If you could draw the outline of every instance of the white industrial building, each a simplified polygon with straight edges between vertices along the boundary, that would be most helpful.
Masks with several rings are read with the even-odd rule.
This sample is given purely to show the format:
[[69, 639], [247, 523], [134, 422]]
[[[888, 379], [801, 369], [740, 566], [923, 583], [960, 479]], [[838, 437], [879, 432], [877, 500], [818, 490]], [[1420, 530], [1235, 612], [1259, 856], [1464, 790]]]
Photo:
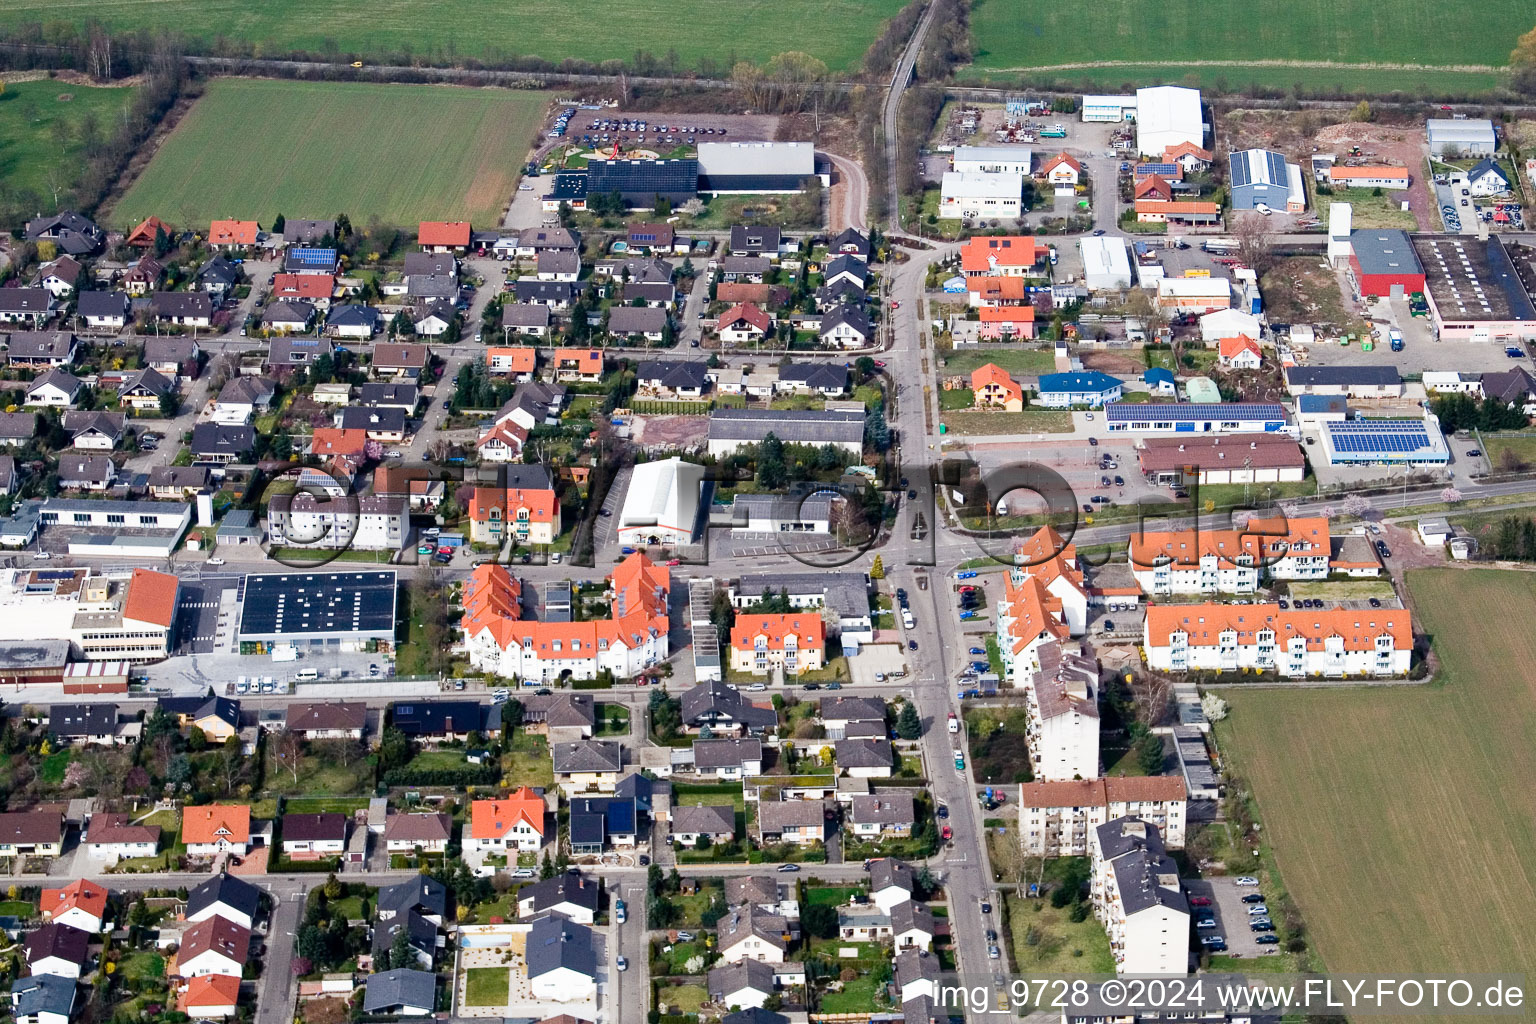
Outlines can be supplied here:
[[1227, 338], [1246, 337], [1257, 340], [1261, 337], [1261, 324], [1260, 319], [1239, 309], [1228, 308], [1201, 316], [1199, 322], [1202, 340], [1209, 345]]
[[1137, 96], [1121, 95], [1084, 95], [1082, 98], [1081, 117], [1082, 122], [1119, 122], [1132, 119], [1136, 116], [1138, 103]]
[[1011, 173], [1025, 175], [1031, 174], [1032, 160], [1032, 149], [1026, 146], [960, 146], [955, 149], [952, 159], [952, 170], [962, 173]]
[[1146, 156], [1162, 156], [1166, 150], [1185, 143], [1203, 148], [1205, 133], [1200, 90], [1181, 87], [1162, 86], [1139, 89], [1136, 95], [1137, 151]]
[[87, 568], [11, 570], [0, 580], [0, 647], [10, 650], [35, 645], [40, 641], [68, 641], [73, 658], [95, 661], [143, 662], [160, 660], [171, 653], [170, 639], [179, 601], [179, 581], [176, 576], [140, 568], [128, 574], [97, 575]]
[[1463, 154], [1479, 156], [1491, 156], [1497, 148], [1497, 139], [1492, 122], [1488, 119], [1428, 119], [1427, 124], [1427, 137], [1430, 150], [1433, 155], [1440, 156]]
[[698, 516], [700, 488], [705, 474], [704, 467], [674, 457], [663, 461], [642, 463], [635, 466], [618, 522], [618, 538], [624, 544], [686, 544], [691, 541]]
[[1132, 270], [1125, 241], [1119, 237], [1106, 235], [1102, 236], [1085, 236], [1079, 240], [1084, 266], [1083, 282], [1091, 290], [1108, 290], [1129, 288], [1133, 282]]
[[949, 219], [972, 218], [1017, 218], [1022, 211], [1023, 175], [1019, 173], [987, 173], [950, 171], [943, 173], [938, 217]]
[[1156, 825], [1140, 818], [1122, 816], [1095, 828], [1091, 845], [1092, 871], [1089, 896], [1096, 915], [1104, 926], [1116, 961], [1116, 973], [1128, 975], [1184, 975], [1188, 974], [1190, 912], [1180, 882], [1177, 864], [1168, 856]]
[[699, 192], [719, 194], [797, 193], [803, 189], [806, 179], [816, 176], [824, 187], [830, 187], [830, 162], [818, 167], [812, 142], [700, 142], [698, 148]]

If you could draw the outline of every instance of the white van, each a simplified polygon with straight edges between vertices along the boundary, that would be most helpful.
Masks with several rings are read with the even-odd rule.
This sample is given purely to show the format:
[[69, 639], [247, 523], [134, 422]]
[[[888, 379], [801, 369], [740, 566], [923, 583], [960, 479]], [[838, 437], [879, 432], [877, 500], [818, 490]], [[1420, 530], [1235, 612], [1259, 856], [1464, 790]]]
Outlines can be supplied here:
[[915, 621], [909, 609], [903, 608], [901, 612], [903, 624], [906, 629], [910, 630], [915, 627]]
[[312, 682], [318, 680], [318, 670], [310, 668], [308, 669], [302, 669], [297, 672], [295, 677], [298, 682]]

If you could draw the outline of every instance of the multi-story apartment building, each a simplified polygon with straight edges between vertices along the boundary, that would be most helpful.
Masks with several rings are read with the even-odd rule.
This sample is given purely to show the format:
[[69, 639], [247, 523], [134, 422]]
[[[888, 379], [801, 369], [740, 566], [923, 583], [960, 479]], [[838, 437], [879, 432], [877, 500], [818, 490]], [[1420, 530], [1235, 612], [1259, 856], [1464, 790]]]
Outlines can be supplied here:
[[1092, 834], [1090, 894], [1094, 912], [1104, 926], [1116, 959], [1116, 973], [1130, 975], [1188, 974], [1190, 914], [1175, 862], [1167, 855], [1156, 825], [1139, 818], [1122, 816], [1097, 827]]
[[1142, 818], [1157, 825], [1167, 848], [1182, 849], [1185, 841], [1187, 790], [1183, 778], [1178, 776], [1130, 777], [1108, 777], [1089, 781], [1029, 782], [1020, 786], [1019, 833], [1026, 853], [1038, 856], [1083, 856], [1089, 854], [1091, 830], [1115, 818], [1129, 816]]
[[740, 614], [731, 631], [731, 658], [733, 671], [764, 675], [775, 669], [782, 669], [787, 676], [822, 668], [825, 645], [825, 627], [820, 615], [813, 610], [786, 614]]
[[1137, 583], [1145, 593], [1155, 595], [1199, 593], [1252, 593], [1264, 579], [1285, 580], [1313, 580], [1326, 578], [1330, 569], [1331, 545], [1328, 520], [1323, 517], [1291, 519], [1280, 517], [1269, 519], [1252, 518], [1244, 528], [1231, 530], [1194, 530], [1166, 532], [1145, 532], [1131, 536], [1128, 561]]
[[1029, 716], [1028, 741], [1035, 778], [1045, 781], [1092, 779], [1099, 777], [1099, 741], [1100, 723], [1097, 700], [1100, 669], [1098, 660], [1075, 645], [1057, 641], [1046, 644], [1039, 650], [1040, 670], [1034, 673], [1025, 689], [1026, 701]]
[[408, 534], [407, 502], [405, 497], [397, 495], [366, 495], [359, 498], [318, 498], [307, 492], [274, 495], [268, 505], [268, 531], [274, 543], [281, 546], [314, 548], [394, 551], [403, 548]]
[[1151, 606], [1146, 613], [1143, 642], [1147, 665], [1157, 671], [1273, 672], [1283, 678], [1367, 676], [1386, 677], [1407, 675], [1411, 666], [1413, 643], [1410, 612], [1400, 609], [1283, 610], [1276, 604], [1240, 605], [1203, 604]]

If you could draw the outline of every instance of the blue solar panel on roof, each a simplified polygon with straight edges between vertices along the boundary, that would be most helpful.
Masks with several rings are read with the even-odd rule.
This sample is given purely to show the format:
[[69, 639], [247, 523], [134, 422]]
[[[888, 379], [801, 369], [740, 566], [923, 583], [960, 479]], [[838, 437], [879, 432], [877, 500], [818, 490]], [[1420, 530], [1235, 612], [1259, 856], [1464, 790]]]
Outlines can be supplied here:
[[332, 248], [306, 247], [297, 247], [286, 250], [291, 261], [321, 265], [330, 265], [336, 263], [336, 250]]
[[1210, 419], [1235, 420], [1285, 420], [1284, 408], [1277, 404], [1245, 403], [1220, 404], [1210, 403], [1181, 403], [1173, 405], [1151, 405], [1140, 403], [1112, 403], [1106, 407], [1106, 416], [1111, 421], [1180, 421]]

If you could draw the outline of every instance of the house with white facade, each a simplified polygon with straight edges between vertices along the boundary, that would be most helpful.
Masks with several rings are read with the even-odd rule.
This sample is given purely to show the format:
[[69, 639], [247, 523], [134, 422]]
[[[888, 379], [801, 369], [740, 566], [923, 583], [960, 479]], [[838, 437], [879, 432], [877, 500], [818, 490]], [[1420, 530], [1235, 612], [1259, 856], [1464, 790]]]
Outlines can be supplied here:
[[1282, 678], [1400, 677], [1409, 674], [1414, 644], [1410, 613], [1403, 609], [1338, 608], [1322, 610], [1282, 609], [1276, 604], [1229, 605], [1221, 604], [1150, 605], [1145, 619], [1143, 645], [1149, 667], [1164, 672], [1205, 671], [1231, 673], [1242, 671], [1272, 672]]
[[1140, 589], [1148, 595], [1195, 594], [1244, 594], [1254, 592], [1263, 580], [1305, 581], [1326, 579], [1330, 570], [1331, 542], [1328, 519], [1321, 517], [1287, 518], [1255, 518], [1238, 530], [1195, 529], [1175, 531], [1144, 531], [1133, 535], [1128, 546], [1128, 565]]
[[1119, 975], [1184, 975], [1188, 974], [1190, 913], [1180, 882], [1177, 864], [1167, 855], [1156, 824], [1134, 817], [1120, 817], [1099, 826], [1092, 832], [1090, 894], [1093, 910], [1107, 932]]
[[1168, 849], [1184, 848], [1188, 791], [1182, 775], [1145, 777], [1107, 777], [1090, 780], [1021, 783], [1020, 789], [1018, 834], [1027, 855], [1044, 857], [1085, 856], [1089, 854], [1090, 832], [1107, 821], [1130, 815], [1155, 823]]

